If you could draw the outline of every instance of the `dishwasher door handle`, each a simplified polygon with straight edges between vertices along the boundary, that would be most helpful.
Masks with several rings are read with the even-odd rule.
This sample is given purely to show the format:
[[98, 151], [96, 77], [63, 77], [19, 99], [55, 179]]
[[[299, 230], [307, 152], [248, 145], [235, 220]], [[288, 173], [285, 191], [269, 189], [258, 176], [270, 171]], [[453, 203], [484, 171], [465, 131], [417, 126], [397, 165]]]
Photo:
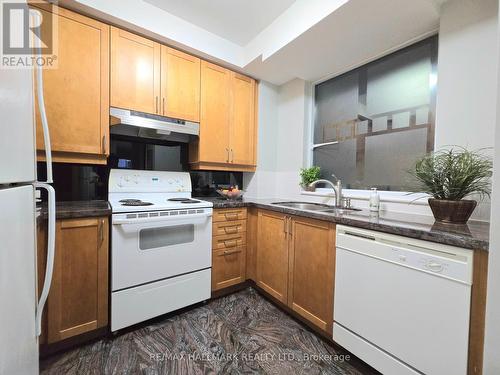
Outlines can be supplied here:
[[350, 231], [345, 231], [344, 234], [345, 235], [356, 237], [369, 240], [376, 241], [376, 238], [372, 236], [367, 235], [359, 233], [349, 232]]

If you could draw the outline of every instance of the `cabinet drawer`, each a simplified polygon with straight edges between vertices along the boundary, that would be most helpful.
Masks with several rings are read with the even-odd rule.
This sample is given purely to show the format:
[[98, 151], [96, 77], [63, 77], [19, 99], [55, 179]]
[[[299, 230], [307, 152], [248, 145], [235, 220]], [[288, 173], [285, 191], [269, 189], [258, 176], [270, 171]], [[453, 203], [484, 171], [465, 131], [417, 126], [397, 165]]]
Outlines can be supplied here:
[[214, 236], [212, 240], [212, 250], [227, 249], [231, 249], [242, 246], [246, 244], [246, 234], [245, 232], [233, 235], [228, 235]]
[[229, 286], [238, 284], [245, 281], [246, 255], [246, 247], [237, 247], [236, 248], [224, 250], [214, 250], [212, 258], [212, 291], [218, 290]]
[[231, 221], [242, 220], [246, 219], [247, 215], [247, 211], [246, 208], [239, 208], [237, 209], [218, 209], [214, 210], [213, 217], [213, 222]]
[[217, 222], [213, 223], [213, 236], [224, 235], [228, 235], [239, 234], [243, 232], [246, 232], [247, 222], [246, 220], [241, 220], [237, 221], [233, 221]]

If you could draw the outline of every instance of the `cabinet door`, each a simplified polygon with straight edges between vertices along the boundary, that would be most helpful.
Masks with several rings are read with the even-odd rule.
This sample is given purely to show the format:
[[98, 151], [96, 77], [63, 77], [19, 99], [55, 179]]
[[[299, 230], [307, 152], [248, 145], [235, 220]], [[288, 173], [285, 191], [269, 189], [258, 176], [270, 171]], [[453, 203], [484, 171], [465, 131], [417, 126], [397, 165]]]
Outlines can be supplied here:
[[232, 113], [230, 131], [230, 162], [234, 164], [243, 165], [256, 165], [255, 151], [256, 141], [255, 106], [255, 81], [248, 77], [236, 73], [232, 73], [231, 81], [232, 103]]
[[190, 121], [199, 122], [200, 116], [200, 59], [196, 57], [165, 46], [161, 46], [161, 80], [162, 102], [162, 113], [166, 116]]
[[199, 149], [199, 161], [211, 163], [229, 163], [229, 125], [230, 115], [229, 111], [230, 103], [229, 93], [230, 85], [230, 71], [216, 65], [203, 61], [201, 63], [201, 111], [200, 126]]
[[331, 333], [333, 321], [334, 263], [335, 259], [335, 232], [334, 225], [327, 222], [303, 218], [292, 218], [289, 232], [290, 250], [290, 261], [288, 305], [296, 312], [326, 332]]
[[286, 304], [287, 303], [288, 281], [288, 250], [286, 230], [287, 221], [285, 215], [264, 211], [259, 211], [258, 218], [257, 274], [257, 285], [277, 299]]
[[125, 31], [118, 28], [111, 27], [111, 106], [126, 109], [155, 114], [161, 114], [160, 105], [160, 71], [161, 49], [160, 44], [150, 40]]
[[246, 255], [245, 246], [236, 248], [223, 250], [214, 250], [212, 256], [212, 289], [213, 291], [217, 290], [241, 283], [245, 281]]
[[[55, 161], [79, 161], [74, 159], [65, 160], [60, 158], [61, 153], [87, 155], [101, 155], [104, 163], [106, 154], [108, 154], [109, 135], [109, 26], [97, 21], [58, 7], [54, 7], [58, 20], [58, 36], [57, 69], [44, 69], [43, 75], [44, 93], [44, 99], [50, 131], [51, 143]], [[37, 123], [37, 150], [44, 150], [44, 141], [39, 112], [36, 103]], [[41, 10], [43, 17], [49, 17], [49, 13], [45, 10]], [[48, 32], [44, 28], [45, 22], [42, 26], [42, 32]]]
[[108, 321], [108, 218], [91, 218], [89, 219], [78, 219], [58, 220], [56, 227], [56, 254], [52, 284], [48, 300], [48, 343], [52, 343], [102, 327], [106, 326]]

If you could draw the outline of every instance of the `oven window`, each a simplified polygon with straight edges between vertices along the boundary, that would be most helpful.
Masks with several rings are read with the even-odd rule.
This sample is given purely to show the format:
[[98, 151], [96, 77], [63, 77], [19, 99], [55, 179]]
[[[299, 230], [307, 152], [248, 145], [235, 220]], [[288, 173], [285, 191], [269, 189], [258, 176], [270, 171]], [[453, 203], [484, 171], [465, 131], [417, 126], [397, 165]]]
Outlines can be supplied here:
[[194, 240], [194, 224], [188, 224], [186, 225], [170, 226], [166, 227], [142, 229], [139, 233], [139, 246], [140, 250], [145, 250], [193, 242]]

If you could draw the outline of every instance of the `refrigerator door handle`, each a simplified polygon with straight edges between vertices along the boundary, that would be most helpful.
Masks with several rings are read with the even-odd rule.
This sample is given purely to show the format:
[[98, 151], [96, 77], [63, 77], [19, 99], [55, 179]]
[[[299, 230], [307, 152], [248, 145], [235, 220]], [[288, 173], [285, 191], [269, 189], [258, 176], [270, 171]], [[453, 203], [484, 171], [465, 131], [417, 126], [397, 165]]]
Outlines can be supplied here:
[[[40, 115], [43, 132], [45, 149], [47, 176], [46, 183], [53, 183], [52, 164], [52, 157], [50, 135], [44, 100], [43, 77], [42, 66], [39, 64], [35, 64], [37, 94], [38, 104]], [[32, 9], [29, 14], [36, 19], [37, 22], [31, 21], [36, 25], [41, 25], [41, 15], [39, 11]], [[39, 38], [34, 38], [35, 44], [35, 55], [41, 59], [41, 43]]]
[[43, 310], [48, 296], [52, 279], [55, 254], [55, 234], [56, 220], [55, 197], [55, 191], [52, 186], [44, 183], [37, 182], [33, 184], [37, 188], [44, 188], [48, 193], [48, 227], [47, 250], [47, 258], [45, 276], [43, 288], [41, 292], [40, 297], [36, 311], [36, 333], [39, 337], [41, 333], [41, 326]]

